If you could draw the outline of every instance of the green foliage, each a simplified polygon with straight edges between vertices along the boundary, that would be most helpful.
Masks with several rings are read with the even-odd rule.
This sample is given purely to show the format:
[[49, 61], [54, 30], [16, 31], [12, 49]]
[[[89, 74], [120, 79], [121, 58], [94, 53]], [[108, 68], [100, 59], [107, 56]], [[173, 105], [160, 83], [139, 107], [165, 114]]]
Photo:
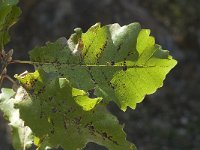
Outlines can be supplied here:
[[2, 50], [4, 46], [4, 45], [8, 43], [10, 39], [8, 32], [9, 28], [17, 21], [19, 16], [20, 16], [21, 12], [21, 11], [16, 5], [18, 2], [18, 0], [0, 0], [0, 50]]
[[134, 109], [137, 103], [141, 102], [145, 95], [154, 93], [157, 88], [161, 87], [167, 73], [176, 65], [176, 61], [172, 59], [168, 51], [162, 50], [160, 46], [156, 44], [153, 37], [149, 36], [150, 30], [141, 29], [139, 23], [133, 23], [129, 25], [121, 27], [117, 24], [114, 24], [101, 27], [99, 23], [91, 27], [86, 33], [82, 33], [80, 29], [75, 29], [76, 33], [72, 35], [68, 41], [64, 38], [60, 39], [54, 43], [47, 43], [47, 45], [43, 47], [33, 49], [30, 53], [30, 58], [36, 67], [42, 67], [47, 72], [57, 72], [59, 77], [66, 77], [74, 87], [87, 91], [95, 88], [95, 94], [103, 98], [108, 101], [113, 100], [119, 105], [121, 109], [125, 111], [128, 106]]
[[8, 30], [17, 20], [21, 12], [17, 6], [18, 0], [0, 0], [0, 43], [1, 80], [6, 77], [14, 82], [6, 73], [6, 67], [11, 63], [17, 62], [33, 64], [37, 70], [33, 73], [26, 72], [20, 75], [15, 76], [20, 83], [14, 83], [16, 93], [11, 89], [7, 89], [3, 88], [0, 97], [0, 108], [12, 129], [13, 146], [16, 150], [27, 149], [33, 142], [37, 147], [42, 150], [48, 147], [56, 147], [60, 146], [67, 150], [72, 150], [83, 149], [90, 141], [106, 147], [111, 150], [136, 150], [134, 145], [126, 140], [126, 136], [116, 117], [109, 113], [106, 108], [107, 105], [112, 99], [124, 112], [128, 106], [134, 109], [138, 103], [143, 100], [145, 95], [154, 93], [157, 89], [163, 85], [163, 81], [168, 73], [177, 63], [169, 54], [168, 50], [162, 50], [161, 46], [155, 44], [155, 39], [150, 34], [150, 30], [146, 29], [141, 29], [139, 23], [133, 23], [122, 27], [118, 24], [114, 24], [102, 26], [98, 23], [93, 26], [84, 34], [80, 28], [75, 29], [75, 33], [68, 39], [62, 38], [53, 43], [48, 42], [46, 46], [33, 49], [30, 53], [30, 57], [31, 61], [12, 61], [12, 49], [7, 54], [4, 50], [4, 46], [9, 40]]
[[24, 121], [20, 119], [19, 114], [19, 110], [14, 108], [14, 104], [19, 98], [21, 101], [21, 98], [19, 94], [14, 99], [15, 92], [11, 89], [4, 89], [3, 87], [2, 92], [0, 95], [0, 110], [4, 113], [4, 117], [7, 119], [12, 130], [12, 139], [13, 147], [17, 150], [21, 150], [31, 145], [33, 140], [32, 132], [29, 127], [25, 126], [24, 125]]
[[[47, 146], [55, 147], [58, 145], [67, 150], [75, 150], [84, 148], [88, 142], [94, 142], [104, 146], [112, 150], [120, 150], [124, 149], [129, 150], [135, 150], [134, 146], [125, 140], [125, 134], [122, 130], [122, 127], [118, 123], [117, 119], [106, 110], [105, 107], [100, 104], [91, 111], [85, 111], [82, 109], [77, 101], [83, 97], [83, 101], [85, 98], [85, 93], [77, 89], [73, 89], [66, 78], [55, 78], [53, 74], [48, 74], [41, 70], [34, 72], [23, 76], [24, 77], [17, 76], [17, 78], [21, 83], [24, 88], [22, 100], [17, 103], [17, 106], [20, 110], [20, 116], [25, 122], [32, 130], [38, 138], [39, 137], [45, 143], [50, 144]], [[94, 99], [86, 98], [86, 104], [88, 100], [89, 101], [97, 101]], [[43, 147], [42, 142], [39, 146]], [[77, 96], [79, 97], [77, 100]]]

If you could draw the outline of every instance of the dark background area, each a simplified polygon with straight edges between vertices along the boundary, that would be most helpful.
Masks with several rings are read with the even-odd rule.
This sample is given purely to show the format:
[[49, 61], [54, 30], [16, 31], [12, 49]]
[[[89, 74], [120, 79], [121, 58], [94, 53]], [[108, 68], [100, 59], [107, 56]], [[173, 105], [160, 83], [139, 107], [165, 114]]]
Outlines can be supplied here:
[[[104, 25], [117, 22], [121, 25], [125, 25], [135, 21], [140, 22], [143, 28], [150, 28], [152, 32], [151, 35], [155, 36], [157, 43], [161, 44], [164, 49], [168, 49], [171, 53], [179, 62], [177, 66], [173, 69], [167, 77], [162, 88], [158, 90], [155, 94], [146, 97], [143, 103], [137, 105], [136, 111], [129, 109], [124, 113], [118, 109], [115, 104], [111, 104], [109, 108], [113, 114], [117, 116], [121, 124], [125, 124], [125, 131], [127, 134], [127, 139], [135, 144], [139, 150], [200, 150], [200, 7], [200, 0], [106, 0], [21, 0], [20, 5], [23, 12], [19, 22], [11, 30], [12, 41], [7, 47], [15, 49], [14, 59], [28, 60], [28, 51], [34, 47], [43, 45], [47, 41], [53, 41], [63, 36], [68, 37], [72, 34], [75, 27], [80, 27], [85, 31], [96, 22], [100, 22]], [[2, 117], [2, 113], [0, 113], [0, 150], [12, 150], [9, 132], [6, 122]], [[12, 75], [23, 72], [25, 70], [33, 70], [32, 66], [18, 65], [13, 65], [9, 67], [9, 74]], [[104, 148], [90, 143], [87, 147], [88, 150], [103, 150]]]

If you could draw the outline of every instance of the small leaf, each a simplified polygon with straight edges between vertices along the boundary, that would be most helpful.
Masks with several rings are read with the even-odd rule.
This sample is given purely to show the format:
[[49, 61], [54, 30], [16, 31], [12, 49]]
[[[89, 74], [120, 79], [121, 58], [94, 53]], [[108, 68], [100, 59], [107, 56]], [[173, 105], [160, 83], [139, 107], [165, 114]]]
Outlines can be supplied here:
[[12, 131], [12, 141], [13, 147], [17, 150], [21, 150], [25, 148], [30, 146], [33, 142], [33, 137], [32, 132], [29, 127], [25, 126], [24, 127], [24, 123], [19, 117], [19, 110], [14, 108], [14, 104], [20, 96], [19, 94], [20, 92], [20, 88], [18, 91], [18, 96], [17, 94], [14, 100], [14, 98], [15, 92], [11, 89], [4, 89], [3, 87], [2, 92], [0, 95], [0, 110], [4, 113], [4, 117], [9, 121], [9, 126], [11, 127]]
[[79, 28], [76, 33], [72, 35], [68, 42], [63, 42], [63, 40], [58, 40], [54, 43], [49, 43], [43, 47], [33, 49], [30, 53], [31, 60], [36, 67], [42, 67], [47, 72], [56, 72], [61, 77], [67, 78], [74, 87], [87, 91], [94, 89], [97, 96], [102, 97], [108, 101], [113, 100], [119, 105], [121, 109], [125, 111], [128, 106], [134, 109], [137, 103], [141, 102], [144, 98], [145, 95], [154, 93], [157, 89], [163, 85], [163, 81], [170, 70], [178, 63], [170, 56], [168, 51], [162, 50], [161, 46], [155, 44], [154, 38], [150, 34], [150, 30], [142, 29], [138, 23], [133, 23], [122, 27], [117, 24], [108, 25], [101, 27], [99, 23], [91, 27], [86, 33], [82, 33]]
[[0, 0], [0, 49], [3, 49], [4, 45], [8, 43], [10, 39], [8, 32], [9, 28], [14, 24], [17, 22], [19, 15], [20, 17], [21, 11], [17, 6], [16, 6], [18, 2], [18, 0]]
[[74, 98], [75, 102], [83, 108], [83, 110], [88, 111], [92, 110], [92, 109], [103, 99], [99, 97], [95, 98], [89, 98], [87, 93], [84, 92], [86, 91], [80, 90], [73, 88], [72, 90], [72, 94]]
[[[20, 115], [26, 123], [40, 140], [37, 139], [35, 142], [42, 149], [47, 146], [54, 147], [60, 146], [64, 149], [69, 150], [75, 150], [84, 148], [87, 143], [92, 142], [102, 145], [106, 147], [111, 150], [120, 150], [124, 149], [129, 150], [135, 150], [134, 145], [125, 140], [125, 134], [122, 129], [122, 126], [118, 124], [118, 120], [105, 109], [105, 106], [98, 105], [90, 111], [85, 111], [80, 107], [83, 107], [87, 110], [89, 110], [88, 106], [84, 107], [80, 101], [84, 100], [90, 104], [89, 100], [90, 101], [97, 100], [86, 97], [85, 92], [77, 89], [73, 89], [70, 85], [68, 80], [64, 78], [55, 78], [53, 74], [48, 74], [41, 70], [39, 70], [34, 73], [29, 73], [23, 77], [17, 76], [17, 78], [25, 89], [23, 98], [15, 106], [20, 109]], [[94, 104], [92, 103], [91, 107], [94, 107]]]

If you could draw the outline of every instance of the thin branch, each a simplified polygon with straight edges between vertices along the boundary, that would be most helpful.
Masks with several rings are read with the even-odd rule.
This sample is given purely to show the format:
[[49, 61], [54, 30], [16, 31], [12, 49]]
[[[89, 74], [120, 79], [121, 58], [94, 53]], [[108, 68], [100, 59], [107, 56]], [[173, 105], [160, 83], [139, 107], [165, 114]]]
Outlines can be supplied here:
[[4, 76], [0, 76], [0, 90], [2, 87]]
[[6, 75], [4, 75], [4, 78], [6, 78], [11, 82], [14, 84], [16, 84], [16, 83], [10, 76]]
[[13, 85], [17, 85], [16, 81], [14, 81], [11, 77], [6, 74], [3, 74], [0, 78], [0, 90], [2, 88], [3, 82], [5, 78], [9, 80]]
[[22, 64], [32, 64], [32, 65], [37, 63], [30, 61], [26, 61], [16, 60], [12, 60], [9, 64], [19, 63]]

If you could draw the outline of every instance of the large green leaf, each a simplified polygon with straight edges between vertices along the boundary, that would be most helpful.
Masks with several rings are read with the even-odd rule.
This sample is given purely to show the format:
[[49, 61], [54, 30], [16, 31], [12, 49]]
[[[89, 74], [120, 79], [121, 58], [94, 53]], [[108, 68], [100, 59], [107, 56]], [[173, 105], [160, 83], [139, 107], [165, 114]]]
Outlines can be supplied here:
[[17, 21], [20, 14], [21, 14], [21, 10], [16, 6], [18, 2], [18, 0], [0, 0], [0, 49], [3, 49], [3, 46], [8, 43], [10, 38], [8, 32], [9, 28]]
[[86, 91], [93, 89], [95, 89], [95, 94], [108, 100], [113, 100], [125, 111], [128, 106], [134, 109], [137, 103], [141, 102], [144, 98], [145, 95], [154, 93], [156, 89], [162, 86], [166, 75], [177, 63], [169, 54], [169, 52], [161, 49], [161, 46], [157, 45], [153, 37], [149, 36], [151, 30], [142, 29], [138, 23], [134, 23], [121, 27], [117, 24], [114, 24], [101, 27], [99, 23], [91, 27], [86, 33], [82, 33], [81, 29], [75, 29], [76, 33], [72, 35], [68, 41], [64, 38], [58, 40], [54, 43], [47, 43], [47, 45], [43, 47], [33, 49], [30, 53], [30, 57], [36, 67], [41, 67], [48, 72], [56, 72], [61, 77], [66, 77], [71, 82], [74, 87], [82, 89]]
[[[80, 107], [87, 108], [80, 101], [81, 97], [83, 97], [83, 100], [87, 103], [96, 103], [100, 100], [88, 98], [85, 98], [85, 92], [77, 89], [73, 89], [66, 78], [55, 78], [53, 74], [48, 74], [41, 70], [34, 73], [30, 73], [23, 76], [16, 76], [25, 90], [23, 91], [24, 95], [22, 100], [15, 106], [20, 109], [20, 114], [21, 118], [25, 121], [25, 124], [29, 126], [35, 134], [41, 141], [40, 146], [44, 147], [47, 145], [51, 147], [55, 147], [60, 145], [63, 148], [67, 150], [75, 150], [84, 148], [88, 142], [94, 142], [104, 146], [111, 150], [120, 150], [124, 149], [129, 150], [135, 150], [134, 145], [125, 140], [125, 134], [122, 129], [122, 126], [118, 124], [117, 119], [106, 110], [105, 107], [100, 104], [93, 108], [94, 104], [91, 107], [94, 109], [90, 111], [85, 111]], [[91, 102], [96, 100], [97, 102]]]
[[[21, 150], [31, 145], [33, 141], [33, 137], [32, 132], [29, 127], [25, 126], [24, 127], [24, 123], [19, 117], [19, 110], [14, 108], [14, 104], [19, 98], [20, 100], [20, 95], [17, 95], [14, 100], [14, 98], [15, 92], [11, 89], [2, 89], [2, 93], [0, 95], [0, 110], [4, 113], [4, 117], [9, 121], [9, 126], [11, 127], [12, 131], [12, 140], [13, 146], [15, 149], [16, 150]], [[19, 90], [20, 92], [20, 89]]]

